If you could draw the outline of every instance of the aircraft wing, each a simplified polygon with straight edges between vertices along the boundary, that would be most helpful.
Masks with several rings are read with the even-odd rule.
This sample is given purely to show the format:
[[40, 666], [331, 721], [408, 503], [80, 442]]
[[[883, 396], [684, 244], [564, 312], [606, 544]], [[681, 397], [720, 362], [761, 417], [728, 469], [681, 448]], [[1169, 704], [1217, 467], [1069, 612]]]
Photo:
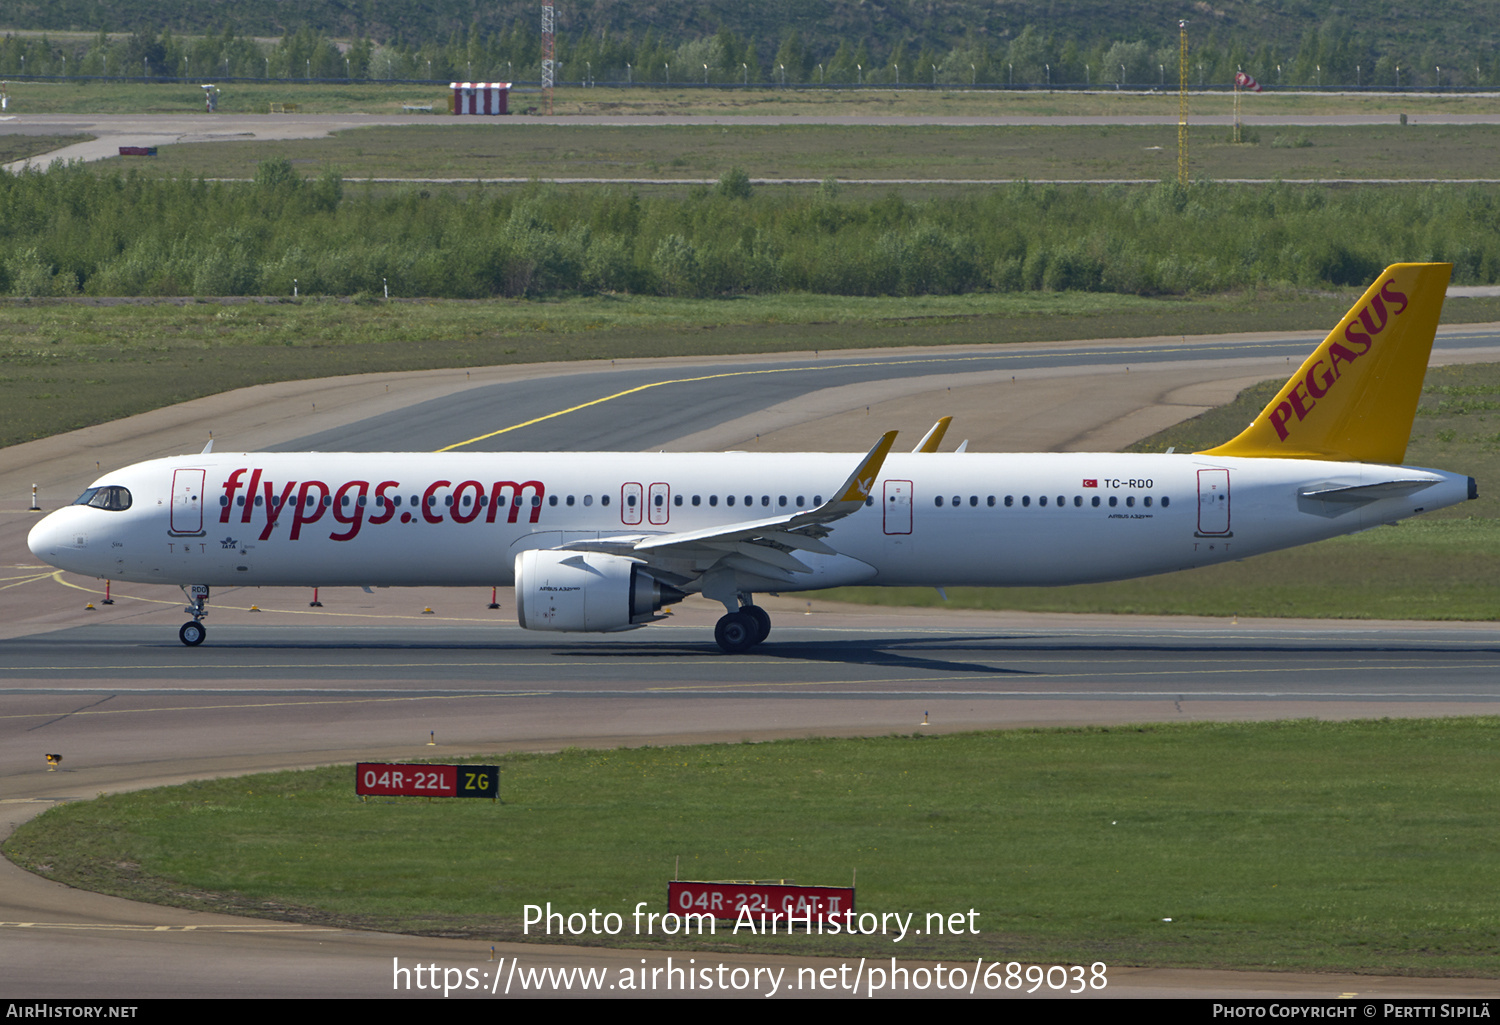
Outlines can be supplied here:
[[720, 562], [753, 573], [790, 582], [793, 574], [811, 571], [791, 553], [799, 551], [831, 556], [839, 553], [821, 540], [829, 534], [829, 525], [863, 507], [898, 433], [892, 430], [883, 436], [827, 501], [813, 509], [686, 532], [626, 535], [565, 544], [562, 549], [601, 552], [638, 558], [650, 563], [668, 565], [687, 578], [697, 576]]

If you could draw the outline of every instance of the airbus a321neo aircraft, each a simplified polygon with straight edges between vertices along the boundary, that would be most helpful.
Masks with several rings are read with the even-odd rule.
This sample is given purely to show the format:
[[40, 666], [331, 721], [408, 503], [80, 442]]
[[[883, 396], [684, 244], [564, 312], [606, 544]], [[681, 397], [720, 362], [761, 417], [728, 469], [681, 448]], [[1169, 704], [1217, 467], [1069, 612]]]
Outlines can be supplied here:
[[201, 644], [211, 587], [259, 585], [458, 586], [514, 585], [519, 625], [539, 631], [620, 631], [662, 619], [661, 609], [696, 591], [726, 607], [714, 637], [724, 652], [744, 652], [767, 638], [771, 622], [753, 595], [847, 585], [1057, 585], [1127, 578], [1207, 565], [1342, 535], [1477, 497], [1475, 480], [1448, 472], [1401, 466], [1451, 269], [1447, 264], [1400, 264], [1387, 268], [1246, 430], [1226, 444], [1194, 454], [988, 454], [935, 452], [945, 420], [910, 454], [893, 454], [894, 431], [863, 454], [627, 453], [203, 453], [140, 463], [102, 477], [71, 505], [47, 515], [28, 536], [32, 553], [60, 569], [117, 581], [179, 584], [190, 599], [181, 642]]

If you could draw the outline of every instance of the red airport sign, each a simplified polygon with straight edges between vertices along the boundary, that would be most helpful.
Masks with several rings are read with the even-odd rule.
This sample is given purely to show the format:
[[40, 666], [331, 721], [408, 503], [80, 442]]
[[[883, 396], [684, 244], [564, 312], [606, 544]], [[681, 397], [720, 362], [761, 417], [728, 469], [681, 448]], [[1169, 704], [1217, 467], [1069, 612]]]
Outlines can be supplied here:
[[757, 921], [780, 921], [790, 917], [794, 923], [840, 919], [853, 914], [855, 907], [855, 889], [850, 887], [804, 886], [778, 883], [710, 882], [669, 880], [669, 910], [678, 914], [711, 914], [717, 919], [735, 920], [747, 911]]
[[495, 766], [376, 763], [358, 763], [356, 767], [356, 794], [362, 796], [467, 797], [498, 799], [499, 768]]

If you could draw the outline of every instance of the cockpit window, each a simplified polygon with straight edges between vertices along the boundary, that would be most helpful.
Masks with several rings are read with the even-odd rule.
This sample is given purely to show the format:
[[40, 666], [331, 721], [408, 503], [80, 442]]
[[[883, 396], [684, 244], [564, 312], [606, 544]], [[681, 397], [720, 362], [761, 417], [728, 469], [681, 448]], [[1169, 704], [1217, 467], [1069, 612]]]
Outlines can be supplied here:
[[73, 503], [111, 511], [121, 511], [129, 509], [132, 503], [131, 494], [127, 488], [115, 486], [88, 489]]

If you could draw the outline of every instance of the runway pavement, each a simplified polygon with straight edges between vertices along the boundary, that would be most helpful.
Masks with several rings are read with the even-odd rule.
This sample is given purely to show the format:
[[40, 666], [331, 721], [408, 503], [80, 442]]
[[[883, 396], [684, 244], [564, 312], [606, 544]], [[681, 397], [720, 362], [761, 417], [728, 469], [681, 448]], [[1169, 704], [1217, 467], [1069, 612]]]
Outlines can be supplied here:
[[[50, 572], [24, 550], [26, 485], [39, 479], [48, 507], [67, 501], [104, 468], [171, 451], [197, 451], [210, 424], [221, 447], [437, 449], [498, 430], [474, 449], [812, 447], [862, 451], [877, 433], [896, 425], [917, 435], [939, 415], [958, 413], [950, 438], [974, 437], [973, 449], [1111, 447], [1229, 397], [1241, 384], [1282, 373], [1316, 341], [1310, 336], [1166, 339], [955, 350], [881, 351], [441, 372], [265, 387], [2, 451], [0, 455], [0, 831], [57, 801], [210, 775], [361, 759], [398, 760], [487, 751], [1090, 722], [1494, 713], [1500, 694], [1500, 630], [1492, 624], [1388, 624], [1082, 617], [856, 609], [786, 597], [769, 601], [774, 634], [749, 656], [722, 656], [710, 637], [718, 607], [694, 598], [670, 622], [625, 635], [557, 639], [518, 630], [508, 594], [490, 611], [488, 591], [324, 591], [320, 610], [301, 589], [216, 592], [208, 644], [190, 651], [176, 642], [182, 600], [171, 589], [120, 585], [104, 607], [99, 582]], [[0, 954], [14, 996], [389, 995], [393, 957], [492, 972], [488, 950], [473, 944], [316, 929], [135, 905], [50, 884], [0, 864]], [[1495, 995], [1497, 982], [1118, 970], [1106, 995]], [[624, 967], [662, 954], [509, 946], [496, 953], [532, 965]], [[1446, 329], [1438, 361], [1500, 358], [1494, 327]], [[827, 962], [713, 955], [713, 961], [746, 966]], [[45, 772], [46, 751], [64, 753], [61, 771]]]

